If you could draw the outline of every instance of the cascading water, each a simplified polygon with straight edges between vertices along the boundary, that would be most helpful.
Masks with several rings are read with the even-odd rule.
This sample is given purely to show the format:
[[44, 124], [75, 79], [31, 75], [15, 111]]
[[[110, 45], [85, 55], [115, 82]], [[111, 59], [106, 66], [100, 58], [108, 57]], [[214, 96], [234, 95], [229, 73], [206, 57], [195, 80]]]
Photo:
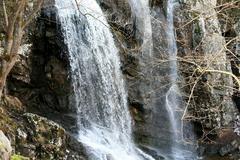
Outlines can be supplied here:
[[175, 3], [174, 0], [168, 0], [167, 7], [167, 31], [166, 31], [168, 46], [167, 50], [168, 52], [170, 64], [170, 79], [171, 85], [169, 89], [166, 94], [166, 107], [169, 117], [171, 125], [172, 131], [172, 158], [175, 160], [191, 160], [196, 159], [194, 152], [189, 148], [188, 149], [183, 145], [184, 141], [183, 130], [183, 123], [181, 119], [181, 118], [183, 114], [184, 106], [182, 102], [181, 95], [178, 88], [177, 83], [178, 74], [177, 71], [178, 68], [177, 63], [177, 47], [174, 30], [174, 7]]
[[[178, 91], [177, 80], [178, 76], [177, 71], [177, 48], [175, 36], [174, 31], [173, 16], [174, 4], [173, 0], [168, 0], [167, 9], [167, 21], [168, 25], [167, 30], [167, 38], [168, 44], [167, 48], [169, 56], [170, 64], [170, 81], [171, 85], [166, 95], [166, 107], [169, 114], [169, 116], [174, 134], [173, 138], [176, 140], [180, 138], [182, 138], [182, 131], [179, 129], [181, 125], [181, 120], [179, 123], [177, 118], [176, 120], [176, 110], [177, 112], [180, 108], [179, 98]], [[180, 133], [181, 135], [178, 134]]]
[[153, 46], [152, 37], [152, 33], [151, 18], [149, 6], [149, 0], [129, 0], [128, 2], [131, 8], [132, 16], [135, 22], [136, 27], [135, 30], [135, 36], [138, 41], [140, 45], [139, 51], [140, 56], [139, 57], [139, 63], [142, 76], [143, 75], [145, 75], [144, 80], [140, 82], [141, 90], [140, 88], [141, 96], [145, 98], [147, 94], [151, 93], [151, 87], [149, 87], [151, 84], [145, 82], [150, 82], [151, 76], [151, 67], [150, 63], [152, 62], [152, 52]]
[[[74, 95], [72, 100], [78, 109], [78, 119], [79, 131], [78, 135], [79, 139], [85, 146], [89, 155], [90, 159], [105, 160], [113, 159], [114, 160], [143, 160], [147, 159], [152, 160], [152, 158], [135, 147], [132, 141], [131, 132], [131, 120], [127, 104], [127, 94], [124, 88], [124, 82], [120, 68], [120, 61], [118, 55], [118, 51], [115, 46], [113, 38], [106, 20], [100, 8], [95, 0], [83, 0], [79, 1], [73, 0], [56, 0], [56, 6], [58, 13], [58, 17], [64, 37], [65, 44], [67, 45], [70, 60], [71, 72], [71, 78], [74, 91]], [[76, 3], [80, 3], [77, 7]]]
[[150, 56], [151, 58], [152, 48], [152, 33], [151, 18], [149, 6], [149, 0], [129, 0], [129, 4], [130, 4], [133, 15], [134, 19], [135, 17], [136, 31], [137, 29], [136, 38], [142, 40], [141, 49], [142, 54], [142, 58], [148, 59], [148, 61]]
[[[166, 145], [159, 147], [160, 151], [153, 146], [144, 146], [160, 155], [163, 154], [167, 158], [177, 160], [193, 160], [194, 154], [190, 150], [186, 149], [184, 145], [181, 145], [183, 136], [181, 117], [183, 110], [183, 105], [180, 92], [177, 85], [177, 80], [178, 76], [177, 71], [177, 48], [174, 30], [173, 20], [174, 4], [174, 0], [168, 0], [167, 8], [166, 35], [167, 42], [168, 46], [164, 48], [168, 54], [168, 58], [170, 62], [168, 67], [166, 68], [170, 74], [169, 80], [171, 84], [170, 88], [166, 91], [161, 91], [157, 94], [153, 86], [159, 86], [159, 82], [158, 85], [152, 72], [152, 67], [157, 56], [155, 55], [162, 52], [157, 51], [153, 53], [153, 43], [157, 48], [159, 44], [158, 44], [153, 41], [152, 32], [152, 28], [151, 15], [149, 7], [149, 0], [128, 0], [131, 7], [133, 17], [135, 21], [136, 28], [136, 33], [135, 37], [141, 42], [140, 54], [141, 52], [140, 61], [142, 65], [141, 71], [146, 79], [140, 84], [142, 93], [144, 94], [149, 93], [153, 93], [150, 96], [153, 102], [147, 107], [153, 107], [153, 115], [148, 125], [151, 126], [150, 122], [151, 123], [162, 123], [158, 120], [161, 120], [158, 113], [162, 111], [167, 112], [171, 127], [169, 129], [172, 135], [166, 129], [162, 131], [161, 129], [153, 128], [151, 129], [157, 130], [150, 133], [151, 134], [168, 134], [164, 136], [172, 136], [165, 139], [169, 142], [159, 142]], [[154, 103], [154, 98], [165, 101], [165, 106], [159, 104], [158, 102]], [[162, 94], [166, 95], [164, 100], [158, 97]], [[154, 32], [161, 32], [162, 30], [158, 29]], [[159, 109], [158, 107], [162, 108], [164, 107], [167, 109]], [[169, 156], [169, 149], [171, 152]], [[152, 142], [156, 144], [158, 142]], [[157, 133], [156, 131], [161, 131]], [[155, 75], [159, 74], [154, 73]], [[163, 125], [159, 125], [160, 127]]]

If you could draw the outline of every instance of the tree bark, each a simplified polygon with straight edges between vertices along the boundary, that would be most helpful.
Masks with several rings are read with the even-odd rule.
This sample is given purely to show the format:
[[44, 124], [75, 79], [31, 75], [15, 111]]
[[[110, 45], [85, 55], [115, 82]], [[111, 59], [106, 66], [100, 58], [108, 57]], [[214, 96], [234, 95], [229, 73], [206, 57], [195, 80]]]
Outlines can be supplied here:
[[2, 60], [0, 75], [1, 75], [0, 78], [0, 97], [4, 96], [3, 95], [3, 92], [6, 85], [6, 83], [7, 77], [15, 64], [17, 60], [17, 55], [14, 56], [9, 58], [10, 59], [4, 60], [6, 59]]
[[15, 1], [13, 6], [14, 8], [9, 17], [6, 9], [5, 2], [4, 0], [2, 2], [3, 6], [5, 22], [5, 28], [4, 26], [6, 33], [5, 46], [3, 55], [0, 55], [0, 99], [1, 99], [4, 93], [3, 92], [6, 85], [7, 78], [10, 72], [14, 66], [18, 58], [20, 48], [24, 32], [24, 30], [32, 20], [38, 11], [40, 10], [43, 3], [43, 0], [37, 0], [36, 5], [33, 10], [30, 14], [26, 15], [25, 12], [27, 5], [28, 0], [21, 0]]

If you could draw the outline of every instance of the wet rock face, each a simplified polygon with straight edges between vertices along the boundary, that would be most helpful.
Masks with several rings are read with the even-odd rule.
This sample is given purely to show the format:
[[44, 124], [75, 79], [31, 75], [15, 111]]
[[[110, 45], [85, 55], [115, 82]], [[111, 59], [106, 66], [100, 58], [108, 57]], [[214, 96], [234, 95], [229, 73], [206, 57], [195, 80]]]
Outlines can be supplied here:
[[[222, 35], [221, 26], [216, 9], [215, 8], [218, 4], [214, 1], [183, 1], [176, 12], [177, 17], [182, 17], [180, 18], [176, 18], [176, 27], [180, 29], [176, 31], [179, 40], [178, 46], [180, 49], [180, 56], [183, 57], [185, 62], [180, 61], [181, 73], [186, 79], [186, 83], [191, 83], [197, 80], [193, 93], [197, 98], [192, 98], [191, 102], [197, 104], [188, 110], [193, 113], [195, 117], [202, 119], [201, 122], [206, 128], [212, 128], [226, 126], [231, 127], [236, 113], [236, 109], [231, 99], [234, 90], [223, 86], [233, 86], [231, 71], [230, 59], [228, 59], [227, 53], [224, 47], [226, 44], [225, 39]], [[204, 74], [200, 73], [193, 74], [194, 79], [189, 78], [197, 67], [207, 71]], [[189, 85], [187, 89], [189, 93], [193, 86]], [[226, 73], [220, 73], [217, 71], [222, 71]], [[199, 118], [201, 117], [207, 116], [208, 118]], [[186, 48], [188, 49], [181, 49]]]
[[31, 84], [37, 87], [41, 90], [39, 94], [42, 97], [46, 104], [43, 104], [55, 110], [64, 112], [68, 112], [75, 109], [69, 108], [70, 106], [68, 101], [70, 93], [70, 82], [68, 78], [68, 68], [69, 66], [67, 54], [63, 54], [66, 52], [61, 34], [61, 33], [58, 29], [58, 25], [56, 19], [56, 15], [55, 10], [51, 8], [52, 9], [47, 9], [43, 11], [41, 16], [38, 21], [38, 27], [35, 36], [32, 38], [34, 39], [33, 50], [30, 58], [32, 62], [31, 79]]
[[[229, 12], [227, 12], [227, 16], [231, 16], [234, 17], [231, 21], [227, 21], [228, 23], [226, 25], [224, 35], [230, 40], [238, 36], [240, 36], [240, 8], [240, 3], [238, 3], [236, 9], [232, 10]], [[240, 76], [239, 66], [240, 48], [240, 40], [239, 38], [235, 40], [228, 46], [229, 51], [230, 49], [231, 53], [233, 53], [231, 57], [231, 67], [234, 74], [235, 75], [238, 77]], [[235, 91], [234, 94], [233, 99], [240, 113], [240, 95], [239, 91]], [[237, 89], [240, 87], [236, 86], [235, 88]], [[225, 19], [223, 18], [225, 21], [226, 21]]]
[[164, 6], [164, 3], [166, 3], [166, 0], [150, 0], [150, 2], [149, 2], [151, 7], [162, 6]]
[[56, 16], [56, 12], [54, 7], [52, 7], [52, 3], [46, 1], [45, 7], [42, 11], [40, 16], [32, 27], [34, 31], [29, 35], [29, 40], [32, 44], [23, 45], [21, 54], [19, 60], [11, 72], [8, 78], [8, 84], [9, 94], [13, 95], [19, 98], [26, 107], [29, 112], [33, 112], [45, 116], [62, 124], [69, 130], [75, 130], [76, 119], [75, 118], [76, 108], [70, 105], [69, 99], [70, 99], [72, 92], [71, 83], [68, 75], [69, 69], [68, 55], [63, 40], [59, 24], [57, 23]]
[[144, 98], [141, 93], [139, 84], [140, 84], [139, 80], [141, 79], [140, 60], [140, 50], [139, 48], [142, 42], [142, 40], [138, 38], [136, 31], [136, 19], [132, 14], [131, 7], [129, 1], [125, 0], [99, 0], [99, 3], [105, 14], [111, 27], [112, 31], [114, 35], [116, 44], [119, 50], [119, 54], [121, 58], [122, 66], [121, 68], [127, 80], [127, 87], [129, 96], [129, 100], [130, 106], [134, 106], [140, 108], [135, 104], [139, 104], [141, 109], [141, 104], [144, 104]]
[[[240, 22], [236, 20], [236, 23], [227, 27], [220, 21], [215, 9], [216, 1], [198, 1], [181, 0], [176, 9], [175, 18], [175, 26], [177, 34], [178, 50], [179, 57], [187, 61], [183, 61], [179, 60], [180, 71], [182, 76], [181, 80], [185, 79], [184, 87], [187, 97], [192, 87], [190, 79], [191, 75], [194, 81], [201, 75], [201, 77], [194, 91], [194, 98], [191, 102], [196, 105], [189, 107], [189, 113], [198, 118], [194, 121], [204, 127], [199, 129], [202, 136], [202, 130], [207, 133], [213, 128], [226, 127], [231, 126], [234, 109], [231, 100], [232, 91], [228, 89], [219, 87], [219, 85], [229, 86], [232, 82], [231, 77], [216, 73], [211, 73], [202, 75], [198, 72], [192, 76], [192, 74], [197, 67], [192, 63], [197, 63], [203, 68], [207, 66], [213, 70], [217, 70], [230, 71], [229, 62], [221, 46], [225, 45], [226, 35], [240, 35]], [[27, 55], [23, 54], [9, 77], [9, 93], [18, 97], [27, 108], [28, 111], [32, 111], [48, 117], [59, 122], [69, 131], [74, 131], [76, 122], [75, 116], [76, 110], [69, 105], [69, 98], [72, 93], [70, 81], [68, 78], [69, 66], [67, 51], [62, 40], [59, 23], [58, 25], [56, 21], [56, 13], [51, 5], [54, 1], [48, 0], [46, 6], [37, 22], [37, 28], [33, 38], [32, 53]], [[141, 54], [140, 50], [142, 42], [141, 37], [136, 35], [136, 20], [132, 15], [130, 6], [127, 0], [98, 0], [107, 17], [112, 29], [118, 47], [122, 62], [122, 70], [126, 78], [130, 110], [134, 120], [134, 132], [137, 143], [158, 146], [171, 146], [165, 141], [169, 138], [168, 134], [163, 134], [160, 129], [169, 130], [168, 118], [164, 109], [164, 100], [163, 93], [168, 89], [168, 85], [169, 80], [168, 76], [169, 72], [167, 63], [156, 65], [152, 68], [152, 77], [147, 77], [142, 73], [141, 66]], [[52, 123], [48, 124], [47, 120], [41, 117], [34, 115], [25, 115], [25, 124], [29, 125], [28, 129], [20, 128], [16, 129], [17, 138], [19, 143], [18, 150], [30, 157], [38, 155], [45, 157], [52, 157], [58, 147], [73, 146], [79, 146], [74, 150], [81, 150], [81, 146], [77, 145], [77, 141], [72, 138], [68, 138], [62, 128]], [[153, 47], [156, 64], [165, 59], [167, 54], [165, 49], [167, 44], [165, 38], [166, 24], [166, 4], [167, 0], [151, 0], [150, 5], [152, 10]], [[226, 154], [234, 148], [222, 145], [221, 153]], [[150, 85], [156, 93], [154, 96], [145, 92]], [[156, 157], [159, 155], [154, 151], [144, 148], [144, 150], [149, 152]], [[30, 142], [26, 147], [22, 144], [27, 143], [29, 139], [39, 145], [37, 146]], [[217, 146], [217, 150], [214, 146], [214, 153], [219, 152], [221, 147]], [[236, 71], [234, 74], [240, 76], [239, 69], [235, 66]], [[215, 132], [212, 136], [216, 139], [220, 135]], [[19, 100], [14, 100], [11, 104], [12, 106], [19, 102]], [[52, 142], [56, 142], [56, 146], [53, 146], [51, 142], [45, 139], [51, 139]], [[232, 61], [232, 70], [235, 64], [240, 62]], [[53, 135], [52, 137], [46, 132], [50, 130]], [[155, 111], [153, 105], [160, 106]], [[237, 98], [236, 102], [240, 104], [240, 100]], [[62, 151], [56, 153], [62, 156]], [[160, 99], [155, 103], [156, 97]], [[221, 53], [215, 58], [216, 53]], [[214, 59], [214, 63], [211, 63], [211, 59]], [[150, 78], [153, 83], [149, 83]], [[64, 143], [69, 140], [69, 144]], [[35, 152], [39, 150], [42, 152]]]
[[[192, 74], [197, 67], [196, 64], [203, 68], [208, 67], [209, 70], [219, 70], [231, 73], [230, 62], [224, 47], [226, 38], [222, 36], [223, 31], [223, 24], [214, 8], [218, 5], [216, 1], [181, 1], [176, 6], [174, 21], [177, 36], [179, 63], [179, 72], [181, 76], [179, 79], [183, 82], [181, 88], [184, 88], [186, 95], [188, 96], [192, 87], [191, 83], [200, 77], [193, 93], [194, 97], [191, 101], [191, 104], [197, 104], [189, 107], [189, 114], [193, 113], [196, 118], [200, 118], [195, 122], [204, 126], [197, 129], [201, 132], [217, 127], [231, 127], [236, 111], [231, 99], [232, 94], [232, 90], [221, 86], [232, 86], [232, 77], [226, 74], [214, 73], [207, 73], [202, 75], [198, 72], [192, 76]], [[164, 106], [164, 98], [160, 98], [168, 87], [168, 76], [169, 72], [167, 63], [154, 66], [152, 71], [153, 77], [151, 77], [152, 82], [151, 84], [156, 94], [148, 96], [147, 93], [142, 94], [143, 88], [143, 83], [151, 85], [147, 81], [141, 74], [140, 54], [139, 46], [141, 46], [141, 42], [134, 31], [136, 26], [134, 19], [128, 11], [124, 7], [129, 9], [128, 5], [124, 0], [113, 3], [112, 1], [99, 1], [107, 16], [110, 24], [114, 27], [118, 26], [118, 30], [113, 29], [122, 59], [122, 70], [126, 77], [130, 108], [135, 123], [134, 128], [135, 137], [138, 143], [161, 145], [170, 145], [165, 143], [167, 138], [160, 134], [158, 128], [163, 128], [168, 131], [169, 125], [165, 120], [159, 121], [159, 117], [163, 119], [169, 119], [166, 115], [161, 114], [166, 112], [162, 106], [157, 109], [153, 109], [153, 105]], [[166, 32], [166, 0], [150, 0], [152, 18], [153, 40], [153, 55], [155, 59], [154, 65], [165, 59], [167, 54], [165, 49], [167, 45], [165, 32]], [[119, 23], [113, 23], [114, 19], [117, 19]], [[155, 103], [152, 102], [156, 100], [156, 96], [159, 100]], [[130, 35], [128, 39], [123, 35]], [[186, 103], [189, 99], [186, 96]], [[158, 118], [158, 122], [153, 120]], [[131, 24], [127, 26], [124, 24]]]
[[[156, 61], [147, 60], [147, 57], [152, 53], [146, 53], [144, 58], [141, 48], [143, 42], [144, 34], [136, 31], [137, 23], [136, 17], [131, 13], [131, 8], [129, 2], [122, 0], [114, 2], [112, 1], [100, 1], [101, 6], [105, 10], [105, 14], [108, 18], [108, 22], [111, 24], [113, 33], [116, 39], [116, 43], [118, 47], [122, 62], [122, 70], [126, 78], [126, 83], [128, 92], [128, 96], [130, 111], [134, 120], [134, 130], [135, 139], [138, 144], [142, 144], [153, 147], [159, 148], [164, 145], [168, 146], [167, 149], [171, 145], [167, 142], [170, 138], [169, 133], [165, 134], [160, 131], [165, 130], [169, 130], [170, 125], [166, 119], [168, 119], [166, 112], [164, 109], [164, 99], [163, 95], [169, 87], [168, 83], [169, 79], [168, 75], [169, 71], [168, 64], [158, 65], [158, 60], [165, 60], [166, 56], [166, 39], [165, 30], [167, 30], [165, 23], [166, 19], [164, 12], [164, 7], [167, 1], [154, 0], [150, 2], [152, 9], [152, 23], [154, 47], [153, 55]], [[161, 156], [151, 150], [150, 154], [160, 158]], [[149, 151], [145, 146], [144, 150]], [[117, 18], [117, 23], [113, 22]], [[144, 30], [144, 26], [141, 26]]]
[[[238, 113], [234, 104], [232, 101], [233, 89], [225, 87], [223, 86], [234, 86], [232, 80], [232, 59], [225, 47], [229, 47], [229, 37], [225, 35], [235, 35], [231, 33], [225, 34], [226, 30], [233, 30], [231, 29], [223, 29], [227, 21], [222, 21], [222, 12], [216, 13], [220, 10], [216, 6], [220, 6], [222, 2], [212, 1], [181, 1], [180, 6], [176, 9], [175, 27], [177, 27], [177, 36], [178, 40], [179, 56], [184, 58], [184, 61], [179, 61], [181, 75], [183, 75], [185, 79], [185, 85], [198, 80], [193, 91], [193, 96], [189, 107], [188, 114], [193, 115], [195, 124], [201, 124], [201, 132], [197, 132], [197, 135], [201, 137], [205, 143], [207, 142], [206, 138], [217, 141], [217, 145], [209, 145], [206, 150], [212, 151], [204, 154], [220, 154], [226, 153], [226, 155], [232, 152], [236, 152], [236, 147], [233, 147], [231, 144], [234, 139], [238, 139], [232, 128], [234, 119]], [[203, 74], [199, 73], [192, 74], [198, 67], [203, 69], [212, 70]], [[184, 87], [187, 96], [191, 92], [193, 85], [190, 84]], [[223, 127], [230, 128], [230, 130], [226, 132], [221, 128]], [[230, 74], [224, 74], [213, 71], [222, 71]], [[228, 139], [229, 141], [222, 142], [222, 140], [218, 141], [220, 139]], [[223, 133], [229, 137], [222, 138]], [[215, 131], [211, 133], [208, 132], [214, 128]], [[234, 16], [228, 16], [234, 19]], [[226, 26], [234, 26], [229, 24]], [[186, 98], [187, 102], [190, 99]]]

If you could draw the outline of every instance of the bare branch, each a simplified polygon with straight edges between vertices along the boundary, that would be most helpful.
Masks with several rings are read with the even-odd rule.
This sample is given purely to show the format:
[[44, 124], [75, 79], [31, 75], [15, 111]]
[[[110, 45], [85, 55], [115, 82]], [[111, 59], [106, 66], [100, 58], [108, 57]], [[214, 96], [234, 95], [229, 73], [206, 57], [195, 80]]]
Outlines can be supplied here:
[[43, 4], [43, 1], [45, 0], [38, 0], [38, 3], [36, 4], [36, 8], [33, 9], [32, 13], [29, 14], [31, 15], [29, 15], [27, 20], [24, 22], [23, 23], [22, 28], [25, 29], [28, 24], [29, 26], [29, 24], [33, 19], [37, 13], [41, 8]]
[[4, 28], [6, 29], [8, 26], [8, 16], [6, 8], [5, 0], [2, 0], [3, 10], [4, 16], [5, 24]]

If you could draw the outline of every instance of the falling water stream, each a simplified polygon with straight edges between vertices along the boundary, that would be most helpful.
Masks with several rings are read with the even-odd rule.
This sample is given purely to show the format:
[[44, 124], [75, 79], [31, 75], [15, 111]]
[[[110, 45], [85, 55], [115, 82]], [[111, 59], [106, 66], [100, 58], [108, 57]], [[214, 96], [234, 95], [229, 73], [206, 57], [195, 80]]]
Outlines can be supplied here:
[[[120, 68], [120, 61], [117, 48], [115, 46], [113, 36], [110, 30], [110, 27], [101, 9], [95, 0], [56, 0], [56, 5], [59, 21], [69, 55], [72, 85], [74, 93], [71, 99], [72, 104], [78, 109], [78, 138], [85, 146], [90, 159], [95, 160], [153, 160], [153, 158], [142, 151], [135, 146], [132, 139], [131, 118], [128, 110], [127, 99], [127, 94], [124, 87], [124, 80]], [[171, 74], [170, 80], [172, 85], [166, 94], [166, 107], [173, 132], [172, 137], [174, 145], [172, 149], [174, 160], [184, 160], [182, 149], [178, 144], [178, 137], [182, 137], [181, 122], [178, 117], [181, 104], [181, 97], [178, 93], [177, 80], [177, 61], [176, 63], [177, 50], [176, 41], [174, 37], [173, 13], [174, 5], [173, 0], [168, 0], [167, 17], [168, 27], [167, 34], [169, 58], [171, 62], [170, 66]], [[151, 57], [152, 49], [152, 31], [150, 11], [149, 7], [148, 0], [130, 0], [129, 3], [133, 13], [136, 18], [137, 31], [141, 39], [143, 39], [141, 52], [145, 63]]]
[[152, 49], [153, 45], [152, 38], [152, 32], [151, 19], [149, 5], [149, 0], [129, 0], [129, 4], [130, 4], [133, 16], [136, 22], [136, 38], [142, 40], [141, 49], [142, 54], [142, 58], [145, 59], [149, 60], [149, 56], [150, 58], [152, 55]]
[[178, 141], [180, 137], [181, 140], [182, 135], [181, 124], [181, 120], [179, 120], [176, 114], [176, 112], [180, 110], [180, 99], [179, 90], [177, 84], [177, 80], [178, 76], [177, 71], [177, 48], [174, 30], [173, 18], [174, 6], [174, 1], [172, 0], [168, 0], [167, 9], [167, 38], [168, 44], [167, 48], [169, 56], [170, 63], [169, 67], [170, 71], [170, 81], [171, 85], [166, 95], [166, 107], [168, 112], [172, 127], [173, 131], [173, 139]]
[[174, 7], [176, 3], [174, 0], [168, 0], [167, 7], [167, 37], [168, 45], [167, 49], [169, 57], [170, 65], [169, 64], [170, 74], [170, 81], [171, 85], [169, 89], [166, 94], [166, 107], [169, 117], [171, 125], [172, 131], [172, 156], [174, 160], [192, 160], [196, 159], [196, 158], [193, 151], [189, 148], [188, 149], [183, 145], [184, 141], [183, 130], [183, 123], [182, 119], [184, 107], [179, 89], [177, 83], [178, 76], [177, 69], [178, 71], [177, 60], [177, 46], [175, 37], [174, 24]]
[[131, 134], [131, 120], [127, 104], [127, 94], [124, 87], [124, 82], [120, 68], [120, 62], [117, 49], [115, 46], [113, 37], [111, 33], [110, 28], [99, 6], [95, 0], [81, 0], [78, 8], [75, 0], [56, 0], [56, 6], [58, 13], [58, 17], [64, 37], [65, 44], [67, 45], [70, 60], [71, 70], [71, 77], [74, 93], [72, 100], [78, 109], [78, 122], [79, 128], [78, 139], [85, 145], [90, 159], [97, 160], [152, 160], [154, 159], [144, 153], [134, 145]]

